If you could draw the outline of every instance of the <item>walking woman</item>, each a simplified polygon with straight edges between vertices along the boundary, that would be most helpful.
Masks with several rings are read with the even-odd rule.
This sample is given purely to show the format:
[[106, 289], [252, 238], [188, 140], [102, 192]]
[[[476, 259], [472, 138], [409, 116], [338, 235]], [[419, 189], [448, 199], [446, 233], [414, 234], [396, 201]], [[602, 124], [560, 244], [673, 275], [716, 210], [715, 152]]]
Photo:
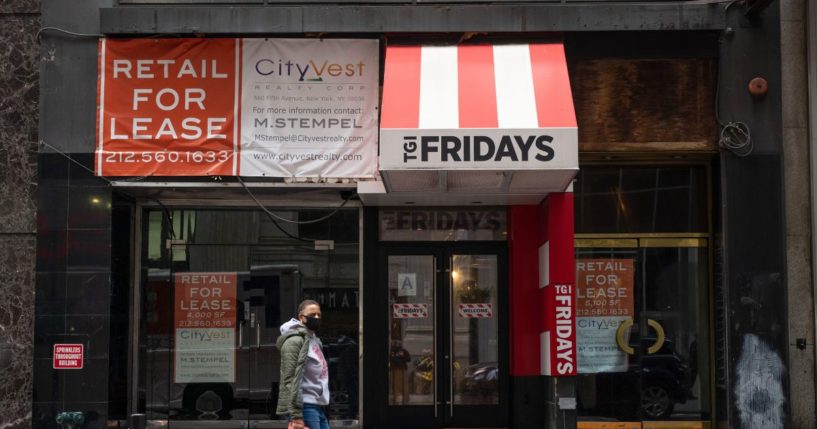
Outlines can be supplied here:
[[298, 307], [297, 318], [294, 318], [280, 326], [281, 335], [276, 344], [281, 353], [281, 366], [279, 394], [276, 414], [289, 416], [289, 429], [330, 429], [323, 408], [329, 404], [329, 383], [328, 365], [322, 352], [322, 345], [316, 334], [321, 322], [321, 312], [319, 304], [312, 300], [304, 300]]

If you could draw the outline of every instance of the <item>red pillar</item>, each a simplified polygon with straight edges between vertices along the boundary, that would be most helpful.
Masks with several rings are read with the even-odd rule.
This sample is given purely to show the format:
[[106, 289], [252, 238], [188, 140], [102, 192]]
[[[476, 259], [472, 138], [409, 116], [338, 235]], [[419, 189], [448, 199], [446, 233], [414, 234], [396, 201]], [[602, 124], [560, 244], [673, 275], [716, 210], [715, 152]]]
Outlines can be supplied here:
[[539, 286], [542, 291], [543, 319], [542, 330], [540, 334], [541, 360], [541, 374], [553, 376], [572, 376], [577, 374], [575, 318], [575, 274], [573, 193], [552, 193], [546, 199], [542, 207], [545, 218], [545, 233], [539, 248], [539, 267], [540, 277]]
[[540, 374], [540, 354], [539, 341], [540, 327], [538, 315], [541, 311], [540, 294], [538, 287], [539, 276], [537, 262], [537, 251], [540, 225], [537, 206], [510, 206], [509, 211], [509, 230], [508, 239], [509, 243], [510, 287], [509, 293], [510, 313], [510, 372], [512, 376], [535, 376]]
[[575, 316], [575, 280], [573, 210], [573, 193], [552, 193], [539, 206], [510, 206], [509, 212], [510, 294], [510, 330], [511, 376], [551, 375], [556, 376], [576, 375]]

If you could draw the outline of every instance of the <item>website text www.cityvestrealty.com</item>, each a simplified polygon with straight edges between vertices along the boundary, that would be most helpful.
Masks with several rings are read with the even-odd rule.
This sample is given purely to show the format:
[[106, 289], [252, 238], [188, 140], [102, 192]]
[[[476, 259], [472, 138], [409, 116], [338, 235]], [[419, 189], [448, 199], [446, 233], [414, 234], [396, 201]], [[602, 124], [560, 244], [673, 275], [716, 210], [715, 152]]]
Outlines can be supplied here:
[[292, 161], [313, 161], [317, 160], [324, 161], [361, 161], [364, 157], [360, 154], [348, 154], [326, 153], [281, 153], [255, 152], [252, 155], [253, 159], [258, 160]]

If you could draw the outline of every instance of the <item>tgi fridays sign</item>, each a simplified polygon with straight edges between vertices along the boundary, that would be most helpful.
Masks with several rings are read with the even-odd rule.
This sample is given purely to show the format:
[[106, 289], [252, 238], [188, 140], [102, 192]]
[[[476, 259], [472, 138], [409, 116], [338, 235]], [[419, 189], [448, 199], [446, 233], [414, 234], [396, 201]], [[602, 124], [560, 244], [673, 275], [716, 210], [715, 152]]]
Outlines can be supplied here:
[[506, 240], [505, 233], [507, 229], [507, 218], [505, 209], [392, 209], [386, 208], [379, 211], [379, 224], [380, 239], [386, 241], [488, 240]]
[[174, 316], [175, 332], [174, 355], [174, 383], [230, 382], [235, 382], [235, 334], [237, 323], [237, 304], [236, 295], [237, 273], [175, 273], [175, 301]]
[[425, 318], [427, 318], [429, 313], [428, 310], [428, 304], [418, 304], [396, 303], [392, 305], [393, 309], [392, 316], [395, 319]]
[[363, 39], [106, 39], [99, 41], [99, 58], [96, 174], [100, 176], [183, 176], [228, 175], [282, 177], [316, 177], [373, 178], [377, 168], [379, 41]]
[[438, 46], [388, 46], [386, 54], [382, 111], [380, 165], [384, 171], [433, 169], [450, 170], [575, 170], [578, 166], [578, 134], [563, 46], [558, 43], [536, 43], [532, 44], [499, 44]]
[[[530, 133], [522, 134], [507, 134], [500, 130], [495, 132], [486, 132], [479, 134], [460, 133], [453, 135], [449, 129], [449, 135], [434, 135], [415, 133], [401, 136], [403, 142], [398, 151], [384, 151], [381, 155], [381, 163], [385, 169], [424, 169], [428, 168], [441, 169], [474, 168], [493, 170], [536, 168], [550, 167], [556, 158], [556, 150], [554, 146], [555, 135]], [[559, 140], [569, 140], [571, 133], [565, 132], [566, 136]], [[381, 134], [390, 135], [387, 130]], [[561, 134], [559, 131], [550, 134]]]
[[547, 318], [546, 322], [548, 330], [543, 333], [542, 344], [548, 348], [544, 353], [544, 362], [542, 366], [543, 375], [562, 376], [575, 375], [577, 367], [576, 362], [575, 302], [574, 297], [574, 284], [553, 284], [544, 288]]

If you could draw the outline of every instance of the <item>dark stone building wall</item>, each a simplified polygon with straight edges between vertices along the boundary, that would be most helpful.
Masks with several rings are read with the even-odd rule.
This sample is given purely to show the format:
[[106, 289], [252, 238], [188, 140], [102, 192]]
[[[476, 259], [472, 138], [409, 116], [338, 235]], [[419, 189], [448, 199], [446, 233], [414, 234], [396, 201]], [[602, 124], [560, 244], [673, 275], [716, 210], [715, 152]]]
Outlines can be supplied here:
[[[42, 2], [42, 25], [47, 28], [40, 37], [40, 108], [37, 207], [36, 295], [34, 328], [32, 412], [31, 425], [38, 429], [60, 428], [54, 418], [63, 411], [84, 412], [86, 429], [106, 428], [124, 418], [124, 401], [120, 398], [127, 393], [126, 383], [121, 376], [127, 369], [122, 362], [127, 350], [122, 340], [122, 321], [129, 313], [118, 304], [123, 300], [118, 291], [127, 291], [127, 285], [114, 292], [111, 281], [112, 259], [111, 253], [112, 193], [108, 181], [93, 176], [93, 163], [99, 7], [111, 7], [111, 0], [91, 0], [75, 1], [54, 0]], [[53, 346], [57, 343], [84, 344], [83, 368], [79, 370], [53, 370]], [[111, 329], [112, 320], [118, 325]]]
[[32, 363], [36, 229], [36, 164], [38, 117], [39, 72], [37, 33], [40, 27], [40, 2], [36, 0], [0, 0], [0, 418], [4, 429], [31, 427]]

